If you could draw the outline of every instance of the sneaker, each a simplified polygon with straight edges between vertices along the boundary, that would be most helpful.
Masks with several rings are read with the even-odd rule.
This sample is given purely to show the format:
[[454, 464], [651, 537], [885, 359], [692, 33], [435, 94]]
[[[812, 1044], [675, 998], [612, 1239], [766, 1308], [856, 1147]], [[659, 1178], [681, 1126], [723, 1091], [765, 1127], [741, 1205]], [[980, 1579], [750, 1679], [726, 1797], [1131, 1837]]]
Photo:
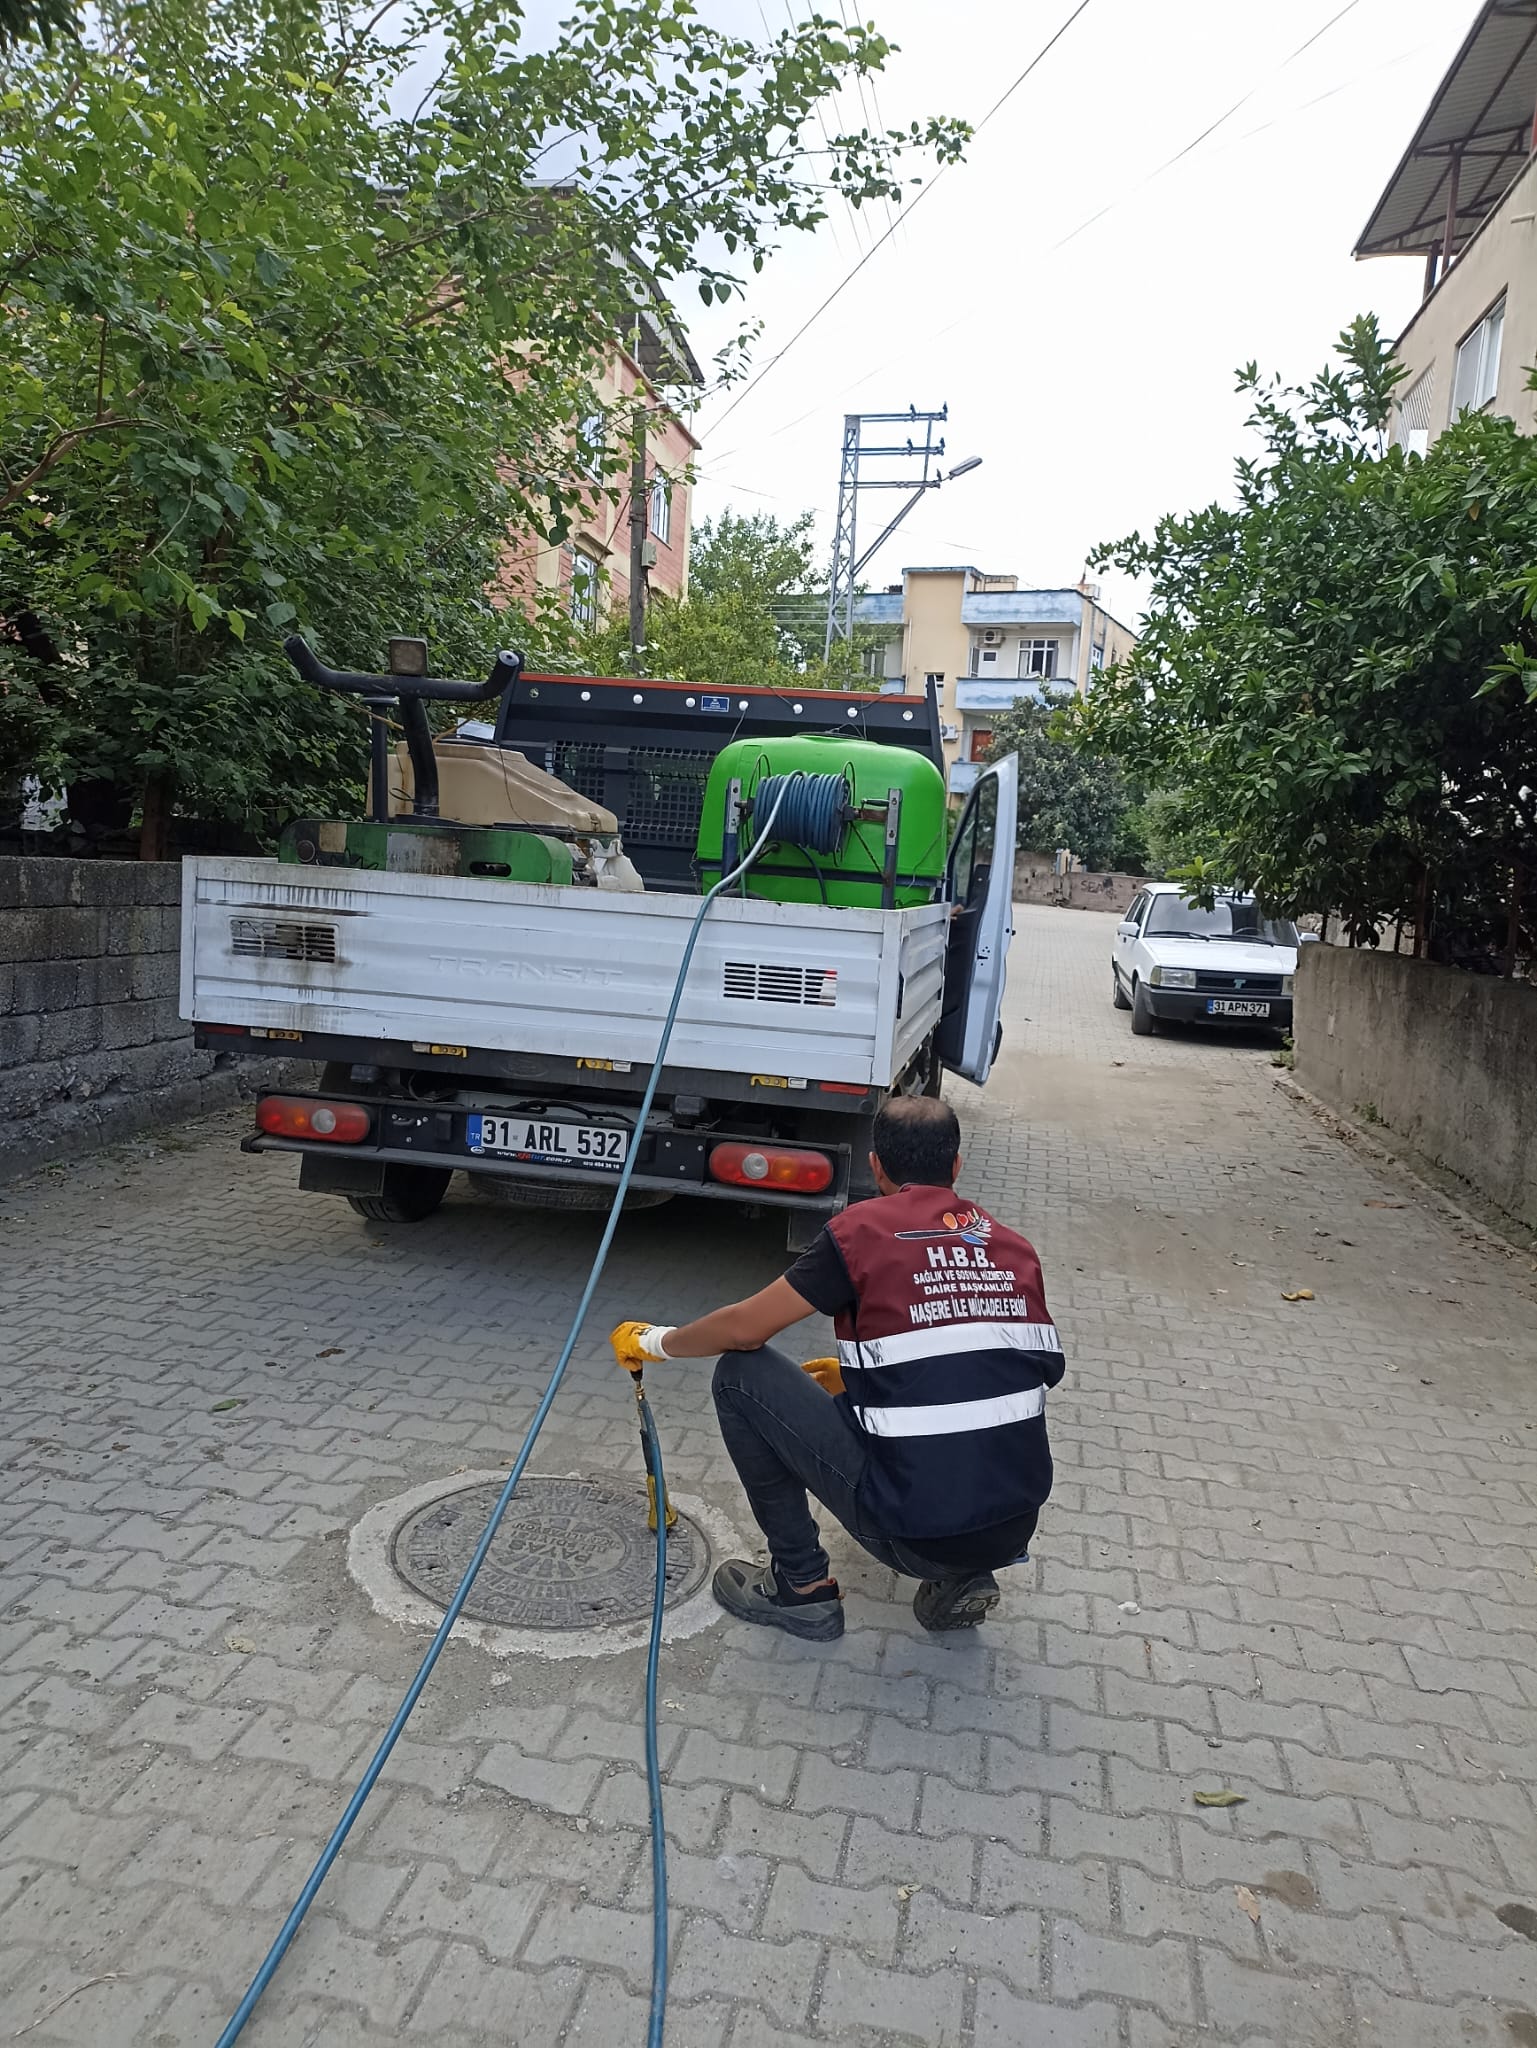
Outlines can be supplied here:
[[818, 1641], [837, 1640], [844, 1632], [844, 1618], [839, 1587], [819, 1588], [809, 1596], [778, 1584], [772, 1564], [760, 1567], [743, 1560], [727, 1560], [716, 1569], [711, 1586], [718, 1604], [740, 1619], [774, 1627], [801, 1638]]
[[923, 1581], [913, 1599], [913, 1612], [924, 1628], [932, 1632], [954, 1631], [978, 1626], [997, 1607], [1000, 1597], [998, 1582], [990, 1571], [967, 1576]]

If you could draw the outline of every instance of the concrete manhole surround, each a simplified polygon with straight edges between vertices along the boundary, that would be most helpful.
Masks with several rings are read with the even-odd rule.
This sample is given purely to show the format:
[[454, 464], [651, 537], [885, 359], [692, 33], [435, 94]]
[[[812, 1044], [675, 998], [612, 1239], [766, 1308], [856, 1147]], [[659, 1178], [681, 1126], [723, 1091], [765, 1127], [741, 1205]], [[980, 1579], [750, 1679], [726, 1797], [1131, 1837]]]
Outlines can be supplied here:
[[[585, 1629], [649, 1620], [654, 1600], [655, 1534], [647, 1527], [644, 1481], [605, 1476], [577, 1477], [525, 1476], [513, 1498], [462, 1611], [468, 1619], [503, 1627]], [[390, 1558], [398, 1577], [444, 1609], [470, 1561], [501, 1488], [491, 1482], [461, 1488], [407, 1515], [394, 1533]], [[708, 1543], [682, 1512], [667, 1537], [667, 1606], [698, 1590], [708, 1564]]]
[[[609, 1655], [645, 1645], [649, 1632], [656, 1539], [647, 1526], [643, 1476], [572, 1474], [523, 1478], [454, 1634], [497, 1656], [530, 1655], [559, 1659]], [[353, 1527], [348, 1546], [348, 1572], [382, 1617], [405, 1627], [437, 1627], [505, 1480], [505, 1472], [469, 1471], [431, 1482], [377, 1504]], [[707, 1584], [713, 1564], [726, 1556], [754, 1554], [729, 1521], [706, 1503], [673, 1490], [679, 1521], [670, 1535], [665, 1641], [677, 1641], [699, 1633], [723, 1618]]]

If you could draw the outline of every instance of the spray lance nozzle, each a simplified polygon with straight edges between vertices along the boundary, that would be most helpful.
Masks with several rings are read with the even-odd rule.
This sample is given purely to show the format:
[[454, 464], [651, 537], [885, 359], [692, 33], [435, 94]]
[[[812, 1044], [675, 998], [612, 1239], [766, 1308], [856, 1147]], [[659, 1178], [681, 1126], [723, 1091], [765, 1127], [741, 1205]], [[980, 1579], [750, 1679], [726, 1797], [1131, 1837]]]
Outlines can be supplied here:
[[[641, 1368], [635, 1367], [633, 1373], [640, 1425], [643, 1459], [646, 1475], [648, 1506], [647, 1528], [654, 1533], [657, 1528], [659, 1488], [654, 1448], [655, 1428], [645, 1393]], [[664, 1482], [660, 1490], [662, 1508], [665, 1515], [665, 1526], [669, 1531], [677, 1524], [677, 1512], [666, 1493]]]

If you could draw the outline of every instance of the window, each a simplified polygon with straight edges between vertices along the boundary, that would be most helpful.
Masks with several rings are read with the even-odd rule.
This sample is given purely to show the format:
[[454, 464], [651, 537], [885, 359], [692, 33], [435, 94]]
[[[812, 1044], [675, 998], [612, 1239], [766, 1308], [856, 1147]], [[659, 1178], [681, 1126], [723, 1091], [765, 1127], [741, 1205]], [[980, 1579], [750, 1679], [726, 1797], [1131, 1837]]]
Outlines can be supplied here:
[[1018, 672], [1020, 678], [1029, 677], [1045, 679], [1055, 678], [1059, 642], [1055, 639], [1025, 639], [1020, 642]]
[[649, 518], [650, 532], [657, 540], [665, 545], [670, 543], [672, 498], [672, 485], [669, 479], [658, 474], [651, 484]]
[[1452, 405], [1453, 419], [1466, 410], [1478, 410], [1492, 402], [1498, 384], [1501, 345], [1506, 303], [1503, 296], [1459, 345], [1457, 354]]
[[986, 893], [996, 845], [998, 785], [997, 778], [991, 776], [980, 780], [975, 796], [968, 805], [954, 843], [950, 867], [950, 901], [968, 910], [977, 910]]
[[604, 469], [608, 441], [606, 416], [601, 411], [588, 414], [579, 424], [576, 437], [576, 459], [581, 474], [593, 479], [601, 478]]
[[599, 571], [595, 560], [582, 552], [572, 552], [569, 599], [570, 615], [577, 624], [588, 626], [596, 625], [598, 615]]
[[1106, 656], [1106, 647], [1103, 641], [1092, 643], [1090, 654], [1090, 666], [1092, 671], [1098, 671], [1104, 669]]
[[1433, 366], [1416, 379], [1398, 402], [1392, 437], [1394, 444], [1404, 447], [1409, 453], [1423, 456], [1428, 448], [1431, 422], [1431, 407], [1434, 394], [1434, 371]]
[[1154, 917], [1149, 921], [1148, 936], [1188, 936], [1211, 942], [1236, 941], [1289, 947], [1297, 944], [1296, 928], [1289, 919], [1270, 917], [1261, 912], [1251, 897], [1218, 898], [1211, 909], [1202, 909], [1171, 893], [1165, 893], [1154, 899]]
[[994, 732], [987, 728], [975, 728], [971, 731], [969, 759], [976, 764], [985, 762], [994, 740]]

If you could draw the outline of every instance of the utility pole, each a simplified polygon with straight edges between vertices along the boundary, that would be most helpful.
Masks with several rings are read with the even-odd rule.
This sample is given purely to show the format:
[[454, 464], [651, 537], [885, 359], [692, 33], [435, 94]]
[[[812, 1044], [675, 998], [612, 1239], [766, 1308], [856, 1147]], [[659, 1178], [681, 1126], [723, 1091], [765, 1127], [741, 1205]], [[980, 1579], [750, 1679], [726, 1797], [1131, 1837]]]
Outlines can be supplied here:
[[[852, 641], [854, 629], [854, 599], [859, 575], [927, 491], [980, 466], [981, 457], [973, 457], [942, 474], [938, 466], [947, 448], [943, 437], [936, 439], [934, 429], [948, 421], [948, 406], [936, 412], [919, 412], [911, 406], [905, 413], [845, 415], [833, 557], [829, 590], [824, 654], [829, 656], [835, 641]], [[860, 552], [857, 541], [857, 508], [859, 492], [873, 489], [905, 490], [911, 495], [870, 545]], [[907, 425], [915, 432], [898, 445], [866, 445], [863, 436], [866, 426]], [[903, 474], [865, 475], [863, 464], [898, 465]], [[923, 440], [916, 440], [916, 428], [924, 428]]]
[[629, 589], [628, 598], [629, 636], [632, 671], [640, 675], [644, 665], [646, 594], [645, 547], [648, 523], [649, 497], [647, 473], [647, 408], [642, 400], [634, 406], [632, 414], [632, 449], [629, 516]]

